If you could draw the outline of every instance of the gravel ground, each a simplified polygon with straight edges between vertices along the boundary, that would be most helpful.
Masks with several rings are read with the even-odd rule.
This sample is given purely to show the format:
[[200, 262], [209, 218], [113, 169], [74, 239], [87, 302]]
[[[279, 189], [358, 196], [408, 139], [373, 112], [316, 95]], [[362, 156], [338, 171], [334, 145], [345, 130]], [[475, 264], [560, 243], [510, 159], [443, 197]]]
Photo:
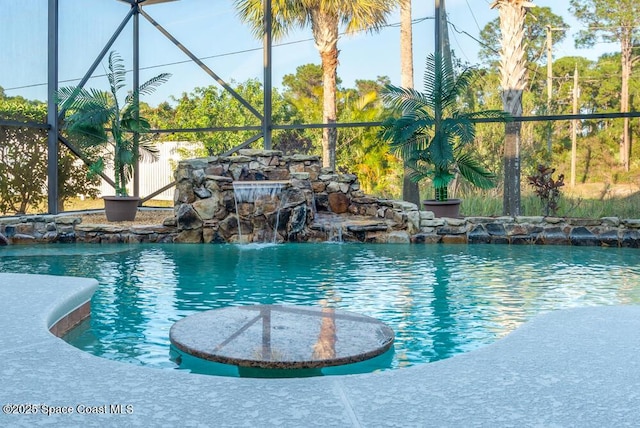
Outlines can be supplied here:
[[103, 212], [98, 213], [80, 214], [79, 215], [82, 219], [82, 224], [104, 224], [108, 223], [110, 224], [127, 226], [138, 225], [157, 225], [162, 224], [165, 218], [173, 216], [173, 210], [161, 209], [157, 210], [147, 209], [139, 210], [134, 221], [118, 222], [109, 222]]

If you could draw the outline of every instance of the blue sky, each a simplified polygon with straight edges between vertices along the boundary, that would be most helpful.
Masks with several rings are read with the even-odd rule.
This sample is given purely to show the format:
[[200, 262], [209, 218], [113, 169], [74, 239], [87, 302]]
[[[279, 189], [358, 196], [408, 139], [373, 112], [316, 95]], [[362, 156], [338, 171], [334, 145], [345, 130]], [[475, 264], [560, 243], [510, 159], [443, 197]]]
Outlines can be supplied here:
[[[262, 59], [261, 42], [252, 36], [247, 26], [237, 19], [232, 0], [180, 0], [175, 2], [149, 6], [145, 10], [224, 80], [241, 82], [251, 78], [262, 79]], [[0, 40], [4, 46], [0, 53], [0, 85], [6, 89], [8, 95], [21, 95], [30, 99], [46, 100], [47, 52], [47, 0], [0, 0]], [[115, 0], [61, 0], [60, 5], [60, 86], [75, 84], [86, 71], [127, 13], [128, 5]], [[340, 55], [339, 75], [345, 87], [353, 87], [356, 79], [374, 79], [378, 76], [388, 75], [394, 83], [399, 83], [399, 27], [390, 26], [375, 34], [364, 33], [342, 37], [339, 43]], [[155, 104], [172, 96], [177, 97], [198, 87], [216, 83], [145, 20], [141, 17], [141, 39], [143, 46], [141, 54], [142, 81], [164, 71], [173, 75], [168, 83], [145, 101]], [[471, 63], [477, 62], [478, 43], [475, 39], [486, 23], [498, 17], [498, 11], [490, 9], [491, 0], [446, 0], [451, 25], [469, 35], [450, 30], [451, 44], [458, 57]], [[321, 62], [311, 39], [310, 28], [291, 33], [286, 39], [276, 42], [273, 53], [273, 83], [279, 87], [283, 75], [293, 73], [299, 65]], [[434, 1], [430, 0], [413, 0], [413, 19], [428, 18], [414, 25], [415, 84], [420, 86], [425, 56], [433, 50]], [[573, 46], [573, 36], [581, 26], [568, 12], [569, 0], [533, 0], [536, 5], [549, 7], [572, 27], [566, 41], [555, 47], [555, 56], [580, 55], [594, 59], [602, 53], [617, 51], [618, 46], [601, 44], [590, 50], [576, 50]], [[127, 66], [131, 66], [132, 26], [128, 25], [113, 47], [125, 58]], [[87, 87], [102, 87], [105, 79], [98, 77], [89, 81]], [[398, 23], [398, 14], [389, 18], [391, 24]], [[100, 65], [95, 74], [102, 74], [105, 70]]]

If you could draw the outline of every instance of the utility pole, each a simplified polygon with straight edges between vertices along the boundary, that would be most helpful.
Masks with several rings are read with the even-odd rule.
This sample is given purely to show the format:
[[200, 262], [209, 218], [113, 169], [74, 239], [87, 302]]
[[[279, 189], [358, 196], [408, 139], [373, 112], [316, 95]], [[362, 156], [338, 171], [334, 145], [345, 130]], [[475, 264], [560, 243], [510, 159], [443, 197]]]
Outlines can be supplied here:
[[448, 31], [448, 24], [446, 12], [445, 0], [435, 0], [435, 32], [434, 36], [435, 46], [435, 52], [439, 52], [448, 68], [453, 69], [451, 54], [450, 43]]
[[441, 20], [441, 1], [444, 2], [444, 0], [435, 0], [435, 28], [434, 35], [435, 53], [442, 53], [441, 29], [442, 25]]
[[448, 28], [448, 19], [446, 11], [445, 0], [440, 1], [442, 2], [440, 11], [441, 15], [441, 24], [443, 23], [441, 30], [441, 50], [445, 63], [450, 70], [453, 70], [450, 42]]
[[[442, 32], [441, 9], [441, 1], [443, 4], [444, 0], [435, 0], [435, 21], [434, 40], [435, 44], [434, 49], [436, 58], [440, 58], [442, 61], [442, 37], [441, 39]], [[442, 113], [441, 109], [437, 104], [434, 110], [434, 131], [437, 136], [439, 130], [439, 126]], [[437, 62], [435, 66], [438, 66]]]
[[[576, 169], [577, 147], [577, 136], [578, 120], [574, 119], [572, 122], [572, 142], [571, 165], [571, 177], [570, 186], [575, 188], [576, 180]], [[579, 86], [578, 75], [578, 68], [576, 63], [574, 71], [573, 98], [573, 114], [576, 115], [578, 114]]]
[[[546, 38], [547, 60], [547, 114], [553, 114], [552, 110], [553, 88], [553, 37], [552, 35], [553, 31], [566, 31], [566, 28], [558, 27], [552, 27], [549, 25], [546, 26]], [[553, 122], [549, 122], [547, 132], [547, 146], [549, 157], [550, 159], [552, 155], [552, 140]]]

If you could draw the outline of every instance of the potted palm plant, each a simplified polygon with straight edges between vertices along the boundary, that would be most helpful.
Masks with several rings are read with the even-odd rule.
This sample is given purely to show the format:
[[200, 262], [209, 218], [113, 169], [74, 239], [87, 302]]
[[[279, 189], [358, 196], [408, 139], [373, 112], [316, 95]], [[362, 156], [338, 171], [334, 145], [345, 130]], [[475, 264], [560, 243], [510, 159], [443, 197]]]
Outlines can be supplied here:
[[449, 199], [448, 186], [458, 174], [468, 180], [471, 184], [484, 189], [494, 187], [495, 175], [486, 169], [474, 155], [469, 146], [475, 140], [475, 124], [478, 119], [491, 119], [504, 122], [510, 120], [510, 115], [500, 110], [491, 110], [475, 112], [466, 112], [461, 109], [460, 97], [465, 93], [473, 79], [473, 69], [465, 69], [457, 77], [452, 67], [447, 65], [440, 53], [428, 55], [424, 79], [424, 91], [420, 92], [411, 88], [403, 88], [388, 84], [382, 94], [384, 100], [397, 115], [385, 120], [382, 134], [384, 138], [390, 141], [390, 145], [412, 172], [411, 179], [416, 182], [426, 178], [431, 178], [435, 192], [435, 198], [423, 201], [424, 208], [432, 212], [438, 217], [459, 217], [460, 199]]
[[121, 221], [134, 220], [140, 198], [128, 196], [127, 186], [133, 174], [133, 170], [139, 156], [146, 156], [156, 160], [159, 152], [149, 137], [150, 123], [140, 115], [138, 99], [141, 95], [150, 94], [161, 84], [167, 81], [171, 74], [164, 73], [152, 78], [125, 96], [123, 102], [119, 97], [119, 91], [125, 87], [126, 73], [122, 58], [113, 50], [108, 57], [107, 77], [110, 90], [86, 89], [79, 87], [64, 87], [57, 92], [61, 110], [69, 113], [63, 124], [63, 128], [82, 147], [95, 147], [100, 149], [89, 167], [89, 175], [101, 174], [107, 164], [112, 165], [114, 170], [115, 196], [104, 196], [106, 217], [110, 221]]

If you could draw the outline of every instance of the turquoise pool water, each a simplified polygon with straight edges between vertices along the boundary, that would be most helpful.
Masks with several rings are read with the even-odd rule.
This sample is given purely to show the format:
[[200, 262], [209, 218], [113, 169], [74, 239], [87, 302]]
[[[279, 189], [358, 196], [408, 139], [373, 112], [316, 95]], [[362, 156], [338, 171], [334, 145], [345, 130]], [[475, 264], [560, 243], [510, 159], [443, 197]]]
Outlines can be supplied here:
[[640, 253], [635, 249], [535, 246], [476, 245], [400, 245], [328, 244], [290, 244], [270, 246], [206, 245], [60, 245], [0, 248], [0, 271], [93, 277], [101, 284], [92, 301], [92, 319], [68, 336], [70, 343], [86, 351], [106, 358], [159, 368], [177, 368], [170, 357], [169, 330], [174, 322], [192, 313], [231, 305], [268, 304], [325, 305], [378, 318], [393, 328], [397, 336], [391, 369], [438, 360], [494, 342], [537, 314], [570, 307], [620, 304], [640, 304]]

